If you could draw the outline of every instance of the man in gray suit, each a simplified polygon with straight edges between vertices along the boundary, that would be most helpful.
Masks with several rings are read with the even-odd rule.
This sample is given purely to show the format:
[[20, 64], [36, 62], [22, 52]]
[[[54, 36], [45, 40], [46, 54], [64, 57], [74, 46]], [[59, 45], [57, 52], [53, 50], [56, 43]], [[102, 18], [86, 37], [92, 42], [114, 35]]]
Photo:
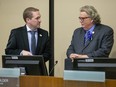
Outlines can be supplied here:
[[89, 58], [98, 57], [96, 58], [101, 57], [108, 57], [110, 53], [113, 46], [114, 40], [114, 35], [113, 35], [114, 33], [112, 28], [106, 25], [101, 24], [101, 22], [99, 14], [98, 14], [96, 9], [92, 6], [89, 6], [87, 5], [82, 7], [81, 6], [79, 19], [82, 26], [82, 27], [76, 29], [74, 32], [71, 43], [68, 49], [67, 50], [67, 57], [72, 59], [75, 58]]

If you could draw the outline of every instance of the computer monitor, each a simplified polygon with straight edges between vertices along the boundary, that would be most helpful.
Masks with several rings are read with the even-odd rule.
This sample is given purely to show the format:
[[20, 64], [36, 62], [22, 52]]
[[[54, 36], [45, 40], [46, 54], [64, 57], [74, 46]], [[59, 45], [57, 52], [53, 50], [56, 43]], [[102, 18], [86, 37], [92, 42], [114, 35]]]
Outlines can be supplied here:
[[73, 69], [76, 70], [91, 71], [104, 71], [106, 74], [106, 78], [109, 79], [116, 79], [116, 58], [93, 58], [95, 59], [87, 58], [80, 58], [82, 59], [78, 58], [76, 59], [74, 59], [73, 65]]
[[43, 56], [42, 55], [28, 56], [13, 55], [2, 55], [2, 67], [5, 68], [20, 68], [21, 74], [24, 75], [22, 74], [29, 75], [39, 75], [43, 76], [44, 74], [44, 76], [48, 75], [46, 66], [44, 60]]

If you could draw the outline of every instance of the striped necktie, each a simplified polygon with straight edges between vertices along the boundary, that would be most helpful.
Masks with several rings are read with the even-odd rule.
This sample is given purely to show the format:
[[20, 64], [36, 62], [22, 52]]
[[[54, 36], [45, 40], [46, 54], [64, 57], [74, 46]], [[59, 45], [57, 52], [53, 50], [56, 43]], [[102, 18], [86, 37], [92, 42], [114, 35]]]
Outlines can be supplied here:
[[36, 40], [35, 35], [36, 31], [31, 31], [31, 51], [34, 56], [36, 49]]

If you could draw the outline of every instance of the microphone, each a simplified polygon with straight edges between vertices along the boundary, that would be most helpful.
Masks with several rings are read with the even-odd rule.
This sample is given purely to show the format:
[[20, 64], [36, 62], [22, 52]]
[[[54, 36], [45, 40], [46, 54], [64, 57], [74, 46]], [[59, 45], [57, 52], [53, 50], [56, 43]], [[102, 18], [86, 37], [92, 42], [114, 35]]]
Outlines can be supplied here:
[[54, 68], [58, 62], [59, 61], [55, 61], [55, 63], [51, 70], [50, 69], [49, 76], [50, 76]]

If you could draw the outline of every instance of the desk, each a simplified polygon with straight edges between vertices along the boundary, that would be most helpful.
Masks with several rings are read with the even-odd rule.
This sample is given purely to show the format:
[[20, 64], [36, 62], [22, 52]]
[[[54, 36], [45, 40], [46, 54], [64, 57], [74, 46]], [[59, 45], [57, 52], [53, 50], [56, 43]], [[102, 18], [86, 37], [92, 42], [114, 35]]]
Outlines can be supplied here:
[[95, 82], [89, 81], [79, 81], [75, 80], [77, 81], [73, 80], [63, 80], [63, 78], [57, 77], [42, 76], [20, 76], [20, 87], [116, 87], [116, 80], [110, 79], [105, 80], [105, 82], [96, 82], [94, 81]]
[[63, 87], [63, 83], [64, 85], [63, 81], [64, 82], [63, 79], [63, 78], [56, 77], [48, 76], [30, 76], [26, 75], [28, 76], [20, 76], [20, 87]]
[[105, 72], [91, 71], [86, 71], [72, 70], [64, 70], [64, 87], [106, 87], [106, 83], [109, 84], [109, 81], [105, 82]]

